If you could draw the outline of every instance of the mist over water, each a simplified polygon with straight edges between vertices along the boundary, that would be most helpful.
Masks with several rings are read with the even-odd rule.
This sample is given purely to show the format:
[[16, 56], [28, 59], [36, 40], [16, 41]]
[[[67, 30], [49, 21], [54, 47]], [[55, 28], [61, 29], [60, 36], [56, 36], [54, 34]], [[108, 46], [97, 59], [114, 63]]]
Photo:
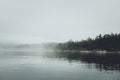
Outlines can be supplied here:
[[62, 51], [60, 52], [55, 50], [55, 45], [51, 45], [61, 42], [65, 42], [71, 40], [76, 41], [80, 41], [83, 39], [87, 39], [88, 37], [93, 38], [99, 34], [118, 33], [120, 32], [120, 0], [0, 0], [0, 80], [120, 80], [120, 56], [111, 56], [111, 54], [103, 57], [95, 56], [91, 55], [85, 56], [75, 52], [71, 53]]
[[[42, 50], [42, 48], [37, 49], [33, 49], [37, 47], [34, 46], [30, 47], [31, 46], [23, 47], [23, 45], [21, 49], [21, 47], [9, 49], [0, 49], [0, 80], [62, 80], [79, 80], [77, 79], [84, 80], [119, 80], [120, 78], [120, 64], [118, 63], [114, 63], [114, 64], [111, 62], [107, 64], [106, 64], [92, 60], [83, 57], [77, 56], [80, 54], [76, 53], [67, 53], [51, 51], [47, 49]], [[78, 58], [79, 57], [81, 58]]]

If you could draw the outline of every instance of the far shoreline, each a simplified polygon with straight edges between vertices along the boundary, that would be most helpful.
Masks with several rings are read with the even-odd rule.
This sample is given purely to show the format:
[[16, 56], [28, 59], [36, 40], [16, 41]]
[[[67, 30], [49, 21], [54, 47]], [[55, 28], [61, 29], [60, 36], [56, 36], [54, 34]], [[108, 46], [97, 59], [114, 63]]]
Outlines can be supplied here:
[[112, 51], [100, 50], [54, 50], [57, 52], [66, 52], [75, 53], [75, 52], [80, 53], [84, 53], [88, 54], [91, 53], [95, 53], [98, 54], [96, 53], [101, 54], [106, 54], [111, 53], [112, 54], [117, 53], [115, 54], [120, 54], [120, 51]]

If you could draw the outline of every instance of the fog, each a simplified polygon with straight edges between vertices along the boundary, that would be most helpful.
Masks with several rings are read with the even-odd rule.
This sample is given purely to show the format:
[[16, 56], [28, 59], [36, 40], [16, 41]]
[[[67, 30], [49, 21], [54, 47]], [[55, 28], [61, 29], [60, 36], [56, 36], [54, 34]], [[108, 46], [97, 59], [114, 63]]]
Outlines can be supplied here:
[[120, 4], [119, 6], [120, 2], [119, 0], [0, 0], [0, 43], [27, 43], [34, 44], [32, 43], [52, 42], [62, 42], [67, 41], [71, 39], [74, 40], [78, 40], [85, 39], [89, 37], [94, 37], [99, 34], [114, 33], [119, 33], [120, 27], [120, 22], [119, 24], [120, 18]]

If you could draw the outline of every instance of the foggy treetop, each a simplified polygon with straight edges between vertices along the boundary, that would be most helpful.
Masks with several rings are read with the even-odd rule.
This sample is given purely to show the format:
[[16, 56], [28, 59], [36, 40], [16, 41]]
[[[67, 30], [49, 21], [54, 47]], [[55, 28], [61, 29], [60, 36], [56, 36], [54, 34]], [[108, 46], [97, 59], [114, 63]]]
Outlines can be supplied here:
[[99, 34], [95, 39], [89, 38], [87, 40], [77, 41], [73, 41], [71, 40], [67, 42], [63, 43], [59, 43], [57, 47], [57, 49], [66, 50], [100, 50], [115, 51], [119, 51], [120, 49], [120, 34], [115, 33], [117, 34], [110, 33], [112, 34], [107, 34], [103, 35]]

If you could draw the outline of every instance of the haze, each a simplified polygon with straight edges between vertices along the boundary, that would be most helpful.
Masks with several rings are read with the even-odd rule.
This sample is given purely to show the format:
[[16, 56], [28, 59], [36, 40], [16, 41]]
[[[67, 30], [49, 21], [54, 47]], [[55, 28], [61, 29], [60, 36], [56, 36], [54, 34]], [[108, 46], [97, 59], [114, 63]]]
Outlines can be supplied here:
[[89, 37], [94, 37], [99, 34], [114, 33], [119, 33], [120, 31], [120, 1], [118, 0], [0, 0], [0, 42], [25, 43], [32, 43], [51, 42], [60, 42], [67, 41], [71, 39], [74, 40], [78, 40], [85, 39]]

